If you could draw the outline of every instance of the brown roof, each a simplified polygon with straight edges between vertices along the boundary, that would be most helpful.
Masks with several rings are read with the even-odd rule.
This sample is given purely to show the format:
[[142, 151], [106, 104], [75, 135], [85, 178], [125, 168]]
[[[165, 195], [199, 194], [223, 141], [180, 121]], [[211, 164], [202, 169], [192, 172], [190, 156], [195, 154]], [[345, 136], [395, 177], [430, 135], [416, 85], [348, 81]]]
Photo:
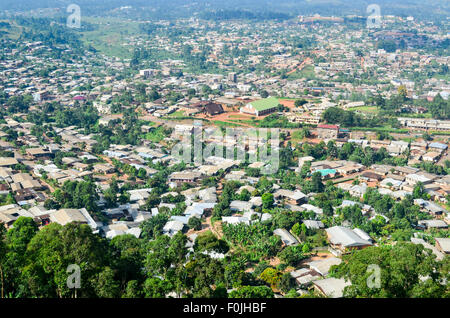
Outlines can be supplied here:
[[214, 103], [210, 103], [206, 105], [205, 106], [205, 110], [208, 114], [212, 115], [222, 113], [224, 111], [222, 106], [220, 104]]
[[15, 158], [11, 157], [0, 157], [0, 166], [9, 166], [13, 165], [18, 164], [18, 162]]
[[58, 223], [62, 225], [73, 222], [86, 223], [87, 223], [87, 221], [83, 214], [77, 209], [61, 209], [55, 212], [54, 212], [52, 216], [54, 220]]
[[382, 176], [376, 173], [369, 171], [364, 171], [366, 172], [362, 173], [362, 176], [367, 178], [372, 179], [381, 180], [382, 178]]

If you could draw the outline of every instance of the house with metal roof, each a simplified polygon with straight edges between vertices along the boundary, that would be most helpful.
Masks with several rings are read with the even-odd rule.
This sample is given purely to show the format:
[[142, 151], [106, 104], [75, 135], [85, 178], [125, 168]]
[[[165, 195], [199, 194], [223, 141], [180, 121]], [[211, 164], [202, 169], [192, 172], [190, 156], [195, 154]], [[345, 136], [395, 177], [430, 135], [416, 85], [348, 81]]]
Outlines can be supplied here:
[[406, 176], [406, 182], [411, 185], [415, 185], [419, 182], [420, 182], [425, 185], [432, 182], [432, 179], [429, 178], [423, 175], [415, 174], [409, 174], [407, 175]]
[[366, 233], [361, 230], [357, 231], [351, 229], [346, 227], [340, 226], [335, 226], [325, 230], [327, 233], [330, 244], [332, 247], [344, 252], [348, 251], [350, 249], [359, 249], [367, 247], [372, 245], [372, 243], [366, 239], [371, 237]]
[[240, 212], [251, 211], [253, 206], [252, 203], [245, 201], [235, 200], [230, 203], [230, 210], [236, 212]]
[[182, 231], [184, 227], [184, 223], [177, 220], [171, 220], [166, 223], [163, 229], [163, 233], [171, 237], [180, 231]]
[[343, 280], [345, 279], [330, 278], [326, 278], [328, 279], [319, 280], [315, 280], [313, 283], [314, 287], [321, 293], [326, 296], [332, 298], [339, 298], [343, 297], [343, 292], [345, 287], [351, 285], [351, 282]]
[[443, 253], [449, 255], [450, 253], [450, 238], [435, 238], [436, 244], [436, 248], [439, 250]]
[[79, 209], [61, 209], [54, 212], [50, 214], [50, 220], [53, 222], [58, 223], [64, 226], [65, 225], [73, 222], [83, 224], [87, 224], [93, 229], [95, 234], [98, 227], [97, 223], [96, 223], [85, 208]]
[[433, 202], [424, 200], [422, 199], [414, 199], [414, 203], [431, 214], [436, 215], [442, 215], [442, 214], [447, 212], [446, 210], [439, 205]]
[[438, 149], [442, 151], [447, 149], [448, 147], [447, 145], [442, 143], [437, 142], [433, 142], [428, 145], [429, 149], [430, 148]]
[[337, 125], [333, 125], [322, 124], [318, 125], [316, 130], [317, 132], [318, 137], [322, 139], [334, 139], [338, 138], [339, 134], [339, 126]]
[[184, 213], [186, 215], [197, 215], [200, 217], [202, 217], [205, 211], [208, 210], [212, 210], [216, 204], [217, 203], [204, 203], [194, 202], [192, 205], [187, 207]]
[[0, 167], [9, 167], [18, 164], [18, 160], [12, 157], [0, 157]]
[[298, 190], [294, 191], [283, 189], [278, 189], [274, 194], [274, 198], [278, 199], [282, 198], [287, 200], [290, 203], [295, 204], [299, 204], [307, 201], [307, 198], [305, 194]]
[[233, 225], [242, 223], [248, 225], [250, 225], [250, 221], [247, 217], [233, 216], [224, 217], [226, 216], [222, 217], [222, 222], [224, 223], [231, 224]]
[[419, 222], [418, 220], [418, 225], [424, 227], [428, 229], [431, 228], [440, 228], [445, 229], [443, 228], [448, 228], [448, 224], [442, 220], [420, 220]]
[[343, 200], [339, 208], [343, 208], [345, 207], [352, 206], [356, 205], [360, 207], [362, 211], [363, 215], [364, 215], [375, 210], [371, 206], [366, 204], [362, 204], [362, 203], [349, 200]]
[[320, 229], [324, 228], [324, 224], [320, 221], [314, 220], [303, 220], [303, 224], [305, 224], [306, 228], [309, 229]]
[[300, 207], [306, 211], [311, 211], [317, 214], [323, 214], [323, 209], [320, 208], [312, 205], [310, 204], [302, 204]]
[[290, 275], [296, 280], [297, 284], [301, 287], [308, 287], [312, 282], [316, 280], [321, 279], [321, 275], [314, 270], [312, 269], [302, 268], [297, 270], [290, 272]]
[[282, 242], [287, 246], [295, 245], [299, 243], [287, 230], [283, 229], [279, 228], [281, 229], [275, 229], [273, 233], [281, 238]]
[[327, 276], [332, 265], [338, 265], [343, 261], [339, 258], [335, 257], [332, 257], [321, 260], [313, 261], [308, 263], [309, 267], [314, 270], [318, 273], [323, 276]]

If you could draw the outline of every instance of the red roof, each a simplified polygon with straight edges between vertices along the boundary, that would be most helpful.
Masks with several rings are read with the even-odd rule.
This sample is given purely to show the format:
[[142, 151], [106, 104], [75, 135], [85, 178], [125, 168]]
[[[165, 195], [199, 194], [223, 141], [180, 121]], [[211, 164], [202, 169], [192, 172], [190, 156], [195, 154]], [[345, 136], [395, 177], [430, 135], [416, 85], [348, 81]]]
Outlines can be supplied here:
[[318, 128], [333, 129], [337, 129], [335, 130], [339, 129], [339, 126], [337, 125], [332, 125], [320, 124], [316, 127]]

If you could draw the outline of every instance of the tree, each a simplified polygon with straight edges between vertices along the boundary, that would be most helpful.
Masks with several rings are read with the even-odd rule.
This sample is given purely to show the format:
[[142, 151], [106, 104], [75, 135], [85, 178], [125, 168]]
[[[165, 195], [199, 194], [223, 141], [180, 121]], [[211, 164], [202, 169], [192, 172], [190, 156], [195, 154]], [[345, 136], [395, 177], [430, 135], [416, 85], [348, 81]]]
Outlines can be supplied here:
[[269, 94], [266, 90], [262, 90], [260, 93], [261, 98], [265, 98], [269, 97]]
[[267, 283], [273, 288], [274, 288], [277, 286], [281, 279], [282, 274], [277, 270], [273, 268], [269, 267], [268, 267], [261, 273], [260, 278]]
[[327, 156], [331, 158], [337, 158], [338, 156], [338, 149], [334, 140], [330, 140], [327, 144]]
[[189, 228], [193, 229], [197, 231], [202, 229], [202, 223], [200, 218], [194, 216], [189, 219], [188, 224]]
[[323, 183], [322, 182], [322, 177], [320, 172], [314, 172], [311, 179], [311, 186], [312, 192], [320, 193], [323, 192], [324, 188], [325, 188]]
[[161, 201], [161, 197], [156, 192], [152, 191], [149, 196], [146, 200], [146, 205], [145, 203], [146, 208], [148, 211], [157, 206], [158, 206]]
[[141, 298], [143, 295], [142, 289], [138, 281], [134, 280], [132, 280], [128, 282], [128, 283], [124, 294], [122, 294], [122, 298]]
[[[75, 264], [79, 266], [82, 274], [82, 280], [81, 289], [76, 291], [77, 295], [82, 297], [97, 296], [102, 297], [107, 294], [107, 290], [102, 288], [100, 284], [105, 284], [111, 275], [111, 271], [104, 269], [110, 257], [108, 247], [105, 240], [96, 234], [93, 234], [91, 228], [87, 225], [80, 225], [73, 223], [62, 226], [56, 223], [52, 223], [39, 231], [31, 240], [27, 248], [27, 260], [22, 277], [26, 286], [22, 292], [24, 295], [46, 297], [66, 297], [73, 296], [73, 290], [68, 289], [67, 284], [68, 273], [67, 269], [70, 264]], [[93, 284], [97, 279], [105, 279], [98, 285]]]
[[250, 192], [246, 189], [244, 188], [241, 192], [239, 196], [239, 200], [244, 201], [249, 201], [251, 197], [251, 196]]
[[170, 246], [170, 237], [163, 235], [158, 235], [156, 239], [148, 243], [148, 250], [147, 256], [145, 262], [145, 267], [146, 271], [149, 276], [159, 276], [164, 278], [168, 271], [172, 263], [172, 258], [167, 251]]
[[24, 255], [28, 244], [38, 231], [38, 227], [32, 218], [20, 216], [14, 223], [14, 227], [7, 232], [7, 240], [10, 250], [21, 255]]
[[423, 183], [421, 182], [417, 182], [413, 189], [413, 198], [416, 199], [422, 198], [426, 198], [427, 194], [425, 191], [425, 188]]
[[433, 139], [431, 135], [426, 132], [423, 134], [422, 133], [422, 138], [426, 141], [431, 141]]
[[211, 94], [212, 92], [211, 86], [210, 88], [208, 85], [203, 85], [202, 88], [202, 93], [205, 95]]
[[137, 177], [141, 179], [145, 179], [145, 178], [147, 174], [146, 170], [142, 168], [139, 168], [137, 175]]
[[98, 207], [95, 202], [100, 198], [97, 192], [97, 187], [93, 181], [71, 181], [67, 180], [63, 185], [61, 189], [57, 189], [53, 194], [53, 196], [58, 204], [62, 207], [67, 208], [86, 208], [89, 212], [93, 212], [98, 211]]
[[227, 292], [227, 288], [222, 284], [218, 284], [213, 292], [212, 298], [227, 298], [228, 296]]
[[304, 243], [306, 244], [303, 244], [302, 251], [302, 253], [306, 254], [310, 252], [311, 248], [310, 250], [310, 247], [308, 243]]
[[295, 107], [300, 107], [307, 103], [307, 100], [303, 99], [296, 99], [294, 103]]
[[11, 113], [18, 113], [18, 112], [22, 113], [27, 112], [31, 103], [33, 99], [34, 98], [30, 95], [21, 95], [17, 96], [13, 96], [9, 98], [7, 102], [8, 108], [8, 112]]
[[428, 105], [428, 109], [429, 109], [433, 117], [433, 118], [440, 119], [449, 119], [450, 117], [450, 99], [446, 99], [448, 100], [446, 102], [441, 95], [442, 94], [437, 94], [434, 98], [432, 102]]
[[262, 205], [264, 209], [268, 209], [272, 208], [275, 201], [272, 193], [264, 193], [261, 198], [262, 200]]
[[283, 249], [278, 255], [280, 259], [288, 265], [291, 266], [297, 266], [300, 261], [306, 258], [302, 251], [302, 247], [301, 245], [297, 245], [295, 246], [289, 246]]
[[113, 270], [109, 267], [105, 267], [101, 272], [97, 274], [91, 279], [91, 283], [93, 286], [97, 296], [103, 298], [117, 298], [120, 292], [119, 283], [115, 279]]
[[[330, 270], [331, 274], [336, 277], [341, 277], [350, 280], [352, 284], [344, 289], [344, 296], [349, 297], [377, 297], [390, 298], [399, 297], [404, 298], [413, 297], [442, 297], [446, 286], [440, 284], [444, 274], [439, 263], [435, 259], [435, 255], [429, 250], [425, 249], [423, 245], [418, 244], [398, 242], [395, 246], [388, 245], [368, 247], [343, 257], [343, 262], [337, 266], [333, 266]], [[373, 285], [369, 287], [367, 282], [373, 278], [374, 272], [368, 266], [372, 264], [379, 267], [380, 271], [380, 286]], [[420, 277], [430, 277], [423, 282]]]
[[278, 283], [278, 289], [285, 293], [289, 292], [291, 289], [295, 288], [296, 284], [295, 280], [290, 273], [284, 273], [281, 277], [280, 281]]
[[109, 207], [113, 207], [116, 206], [117, 202], [117, 195], [119, 190], [117, 182], [115, 178], [113, 177], [109, 188], [103, 192], [104, 196], [105, 199], [107, 203], [105, 204]]
[[224, 253], [228, 252], [229, 248], [226, 242], [222, 240], [217, 238], [211, 231], [206, 231], [206, 232], [199, 234], [196, 239], [194, 245], [194, 250], [197, 251], [215, 251], [219, 253]]
[[193, 297], [211, 297], [215, 294], [211, 287], [213, 285], [217, 286], [225, 283], [224, 270], [223, 262], [219, 261], [201, 253], [197, 253], [194, 259], [185, 265], [185, 284], [190, 287]]
[[273, 298], [274, 296], [273, 290], [266, 286], [242, 286], [233, 291], [229, 294], [229, 298]]
[[309, 129], [305, 127], [303, 127], [299, 132], [299, 137], [300, 139], [309, 138], [311, 135], [311, 133]]
[[378, 49], [384, 49], [386, 52], [391, 53], [395, 52], [397, 48], [397, 45], [395, 41], [391, 40], [379, 40], [376, 45]]
[[126, 234], [124, 235], [119, 235], [113, 238], [109, 243], [111, 251], [111, 268], [117, 271], [117, 276], [120, 280], [121, 286], [123, 289], [129, 280], [138, 280], [142, 279], [142, 275], [141, 270], [143, 266], [144, 256], [142, 246], [142, 241], [130, 234]]
[[5, 238], [6, 230], [2, 223], [0, 223], [0, 297], [3, 299], [5, 295], [5, 266], [7, 250], [7, 247]]
[[245, 271], [246, 267], [246, 263], [244, 258], [237, 255], [233, 255], [233, 258], [229, 260], [229, 263], [225, 265], [225, 269], [224, 276], [226, 283], [226, 287], [232, 287], [241, 286], [244, 280], [246, 275]]
[[398, 95], [400, 96], [403, 101], [406, 101], [408, 93], [406, 87], [407, 86], [401, 85], [400, 85], [397, 90], [398, 91]]
[[142, 231], [140, 236], [144, 239], [150, 240], [155, 238], [157, 236], [162, 233], [162, 230], [164, 226], [167, 222], [168, 220], [168, 216], [160, 213], [161, 214], [159, 214], [148, 219], [141, 223], [140, 227]]
[[151, 278], [146, 279], [143, 286], [144, 293], [146, 298], [165, 298], [167, 293], [171, 291], [171, 287], [168, 281], [155, 277], [151, 277]]
[[301, 228], [299, 223], [298, 222], [296, 223], [292, 226], [291, 230], [296, 236], [300, 236], [301, 232]]

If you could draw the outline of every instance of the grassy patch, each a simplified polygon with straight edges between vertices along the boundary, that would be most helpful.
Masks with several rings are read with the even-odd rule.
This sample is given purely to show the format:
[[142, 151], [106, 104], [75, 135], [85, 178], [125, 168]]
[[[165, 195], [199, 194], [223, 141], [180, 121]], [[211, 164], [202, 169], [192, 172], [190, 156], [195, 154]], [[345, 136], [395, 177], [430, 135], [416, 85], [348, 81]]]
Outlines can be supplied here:
[[370, 127], [372, 128], [364, 127], [354, 127], [348, 128], [349, 130], [354, 131], [365, 131], [382, 132], [401, 133], [407, 133], [410, 131], [407, 129], [399, 129], [386, 126], [384, 127]]
[[358, 106], [360, 107], [355, 107], [348, 109], [352, 111], [357, 111], [371, 113], [378, 113], [379, 111], [378, 107], [376, 106]]
[[95, 25], [97, 29], [90, 31], [84, 31], [82, 34], [82, 40], [87, 45], [92, 45], [97, 50], [105, 55], [118, 57], [124, 59], [131, 58], [132, 53], [131, 46], [125, 45], [130, 43], [130, 37], [139, 34], [139, 23], [116, 18], [101, 18], [85, 17], [87, 22]]
[[402, 138], [401, 140], [406, 142], [411, 143], [416, 141], [416, 138], [409, 137], [407, 138]]
[[[234, 118], [244, 120], [254, 120], [250, 117], [245, 117], [241, 115], [229, 115], [229, 118]], [[249, 118], [247, 119], [241, 119], [243, 118]]]
[[402, 114], [401, 113], [397, 115], [395, 115], [399, 117], [416, 118], [432, 118], [432, 114], [430, 113], [417, 114], [413, 113]]
[[168, 115], [170, 117], [183, 117], [185, 116], [185, 112], [183, 111], [176, 111]]
[[306, 65], [302, 70], [298, 71], [295, 72], [287, 76], [287, 79], [290, 80], [294, 80], [303, 78], [310, 79], [315, 79], [316, 77], [313, 65]]
[[243, 126], [237, 123], [233, 123], [221, 121], [215, 121], [213, 122], [216, 126], [223, 127], [241, 127]]
[[8, 26], [4, 26], [0, 27], [0, 38], [5, 37], [15, 40], [19, 38], [23, 30], [23, 27], [19, 26], [15, 21], [9, 20], [0, 20], [0, 23], [9, 23], [9, 28]]
[[434, 135], [450, 135], [450, 131], [428, 131], [429, 134]]
[[155, 143], [158, 143], [168, 136], [165, 134], [164, 127], [161, 126], [145, 134], [144, 138], [147, 140], [149, 140]]
[[291, 133], [291, 141], [294, 141], [299, 142], [303, 140], [303, 134], [301, 130], [296, 130]]
[[248, 120], [244, 120], [238, 119], [240, 120], [230, 120], [231, 122], [240, 123], [248, 125], [253, 125], [258, 126], [259, 122], [260, 121]]

